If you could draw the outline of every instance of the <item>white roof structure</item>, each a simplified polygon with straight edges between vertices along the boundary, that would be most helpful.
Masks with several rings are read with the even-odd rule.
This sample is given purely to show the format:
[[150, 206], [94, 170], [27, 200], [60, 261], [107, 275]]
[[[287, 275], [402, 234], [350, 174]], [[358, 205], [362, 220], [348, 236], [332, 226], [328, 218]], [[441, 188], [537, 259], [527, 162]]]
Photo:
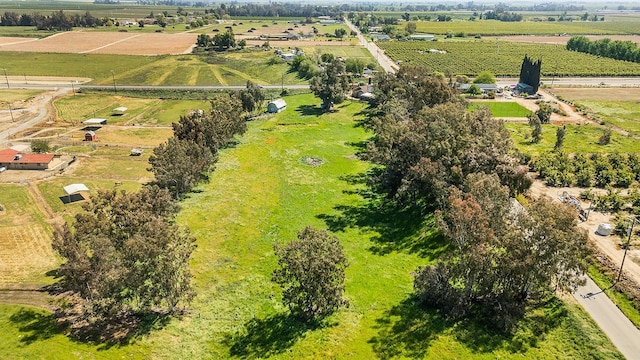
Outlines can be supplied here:
[[100, 118], [91, 118], [82, 122], [85, 124], [93, 125], [106, 124], [107, 120], [108, 119]]
[[113, 109], [113, 112], [117, 112], [122, 113], [126, 112], [129, 109], [126, 107], [118, 107]]
[[90, 190], [83, 184], [72, 184], [64, 187], [64, 190], [67, 195], [71, 195], [75, 193], [81, 192], [83, 191], [87, 192]]

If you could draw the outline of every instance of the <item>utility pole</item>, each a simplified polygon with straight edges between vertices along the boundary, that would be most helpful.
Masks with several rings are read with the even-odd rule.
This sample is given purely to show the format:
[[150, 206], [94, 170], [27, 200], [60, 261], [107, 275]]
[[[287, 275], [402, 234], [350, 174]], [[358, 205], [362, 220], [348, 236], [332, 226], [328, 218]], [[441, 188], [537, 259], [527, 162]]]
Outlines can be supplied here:
[[4, 71], [5, 79], [7, 87], [7, 88], [11, 88], [10, 87], [7, 74], [7, 69], [5, 68], [1, 69]]
[[115, 79], [115, 74], [113, 70], [111, 70], [112, 78], [113, 82], [114, 94], [117, 94], [117, 91]]
[[615, 283], [619, 282], [622, 274], [623, 267], [627, 253], [629, 247], [631, 242], [631, 237], [633, 232], [633, 228], [636, 220], [635, 218], [631, 218], [631, 224], [628, 228], [627, 233], [628, 237], [627, 242], [624, 253], [619, 272]]
[[9, 109], [11, 117], [12, 122], [14, 122], [15, 121], [13, 115], [11, 105], [9, 102]]

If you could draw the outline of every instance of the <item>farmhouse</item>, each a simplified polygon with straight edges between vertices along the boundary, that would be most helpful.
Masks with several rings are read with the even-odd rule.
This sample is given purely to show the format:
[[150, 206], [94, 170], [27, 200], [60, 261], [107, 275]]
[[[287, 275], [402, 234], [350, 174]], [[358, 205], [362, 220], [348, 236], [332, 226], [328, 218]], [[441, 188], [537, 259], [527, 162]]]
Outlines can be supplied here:
[[514, 90], [519, 93], [521, 93], [534, 94], [535, 92], [533, 86], [530, 85], [525, 83], [518, 83], [515, 88]]
[[458, 89], [462, 92], [467, 92], [472, 85], [476, 85], [481, 91], [483, 93], [493, 92], [497, 92], [497, 85], [495, 84], [460, 84]]
[[97, 140], [96, 135], [97, 134], [93, 131], [89, 131], [85, 133], [85, 136], [84, 141], [95, 141]]
[[0, 167], [4, 167], [8, 169], [17, 170], [48, 170], [55, 156], [54, 154], [24, 154], [12, 149], [0, 150]]
[[91, 118], [82, 122], [84, 123], [82, 124], [91, 125], [106, 125], [107, 123], [107, 119], [99, 118]]
[[272, 101], [268, 103], [267, 107], [267, 111], [270, 113], [277, 113], [281, 112], [285, 110], [287, 105], [285, 101], [285, 100], [280, 98]]

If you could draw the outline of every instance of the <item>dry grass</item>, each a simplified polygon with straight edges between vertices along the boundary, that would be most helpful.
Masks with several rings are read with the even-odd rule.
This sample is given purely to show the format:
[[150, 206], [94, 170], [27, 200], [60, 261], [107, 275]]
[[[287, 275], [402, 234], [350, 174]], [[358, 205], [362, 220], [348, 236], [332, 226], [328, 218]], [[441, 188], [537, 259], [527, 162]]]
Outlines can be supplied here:
[[25, 283], [29, 283], [36, 279], [42, 279], [43, 274], [56, 266], [57, 260], [51, 247], [51, 234], [43, 229], [42, 227], [31, 224], [19, 225], [21, 226], [4, 227], [0, 233], [0, 286], [8, 284]]
[[593, 87], [591, 88], [554, 88], [553, 91], [556, 94], [561, 96], [566, 99], [574, 101], [586, 100], [609, 101], [640, 101], [640, 88], [627, 88]]

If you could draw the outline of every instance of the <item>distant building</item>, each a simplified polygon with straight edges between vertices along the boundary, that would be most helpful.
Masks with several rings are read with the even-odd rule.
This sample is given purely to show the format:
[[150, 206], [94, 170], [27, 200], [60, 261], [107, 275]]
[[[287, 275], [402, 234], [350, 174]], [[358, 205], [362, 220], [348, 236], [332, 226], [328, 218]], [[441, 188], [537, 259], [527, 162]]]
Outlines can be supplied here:
[[497, 92], [497, 85], [495, 84], [460, 84], [458, 88], [462, 93], [467, 92], [472, 85], [476, 85], [481, 91], [482, 93]]
[[89, 131], [85, 133], [85, 137], [84, 140], [87, 141], [95, 141], [97, 140], [96, 133], [93, 131]]
[[386, 34], [373, 33], [368, 35], [374, 40], [372, 41], [388, 41], [392, 39]]
[[48, 170], [55, 156], [54, 154], [24, 154], [12, 149], [0, 150], [0, 167], [5, 167], [6, 169], [17, 170]]
[[409, 36], [410, 41], [411, 40], [430, 41], [434, 41], [435, 39], [435, 35], [431, 34], [413, 34]]
[[107, 123], [107, 119], [101, 118], [91, 118], [82, 122], [84, 123], [82, 124], [89, 125], [106, 125]]
[[280, 98], [272, 101], [268, 103], [267, 107], [267, 111], [270, 113], [277, 113], [281, 112], [285, 110], [287, 105], [285, 101], [285, 100]]

